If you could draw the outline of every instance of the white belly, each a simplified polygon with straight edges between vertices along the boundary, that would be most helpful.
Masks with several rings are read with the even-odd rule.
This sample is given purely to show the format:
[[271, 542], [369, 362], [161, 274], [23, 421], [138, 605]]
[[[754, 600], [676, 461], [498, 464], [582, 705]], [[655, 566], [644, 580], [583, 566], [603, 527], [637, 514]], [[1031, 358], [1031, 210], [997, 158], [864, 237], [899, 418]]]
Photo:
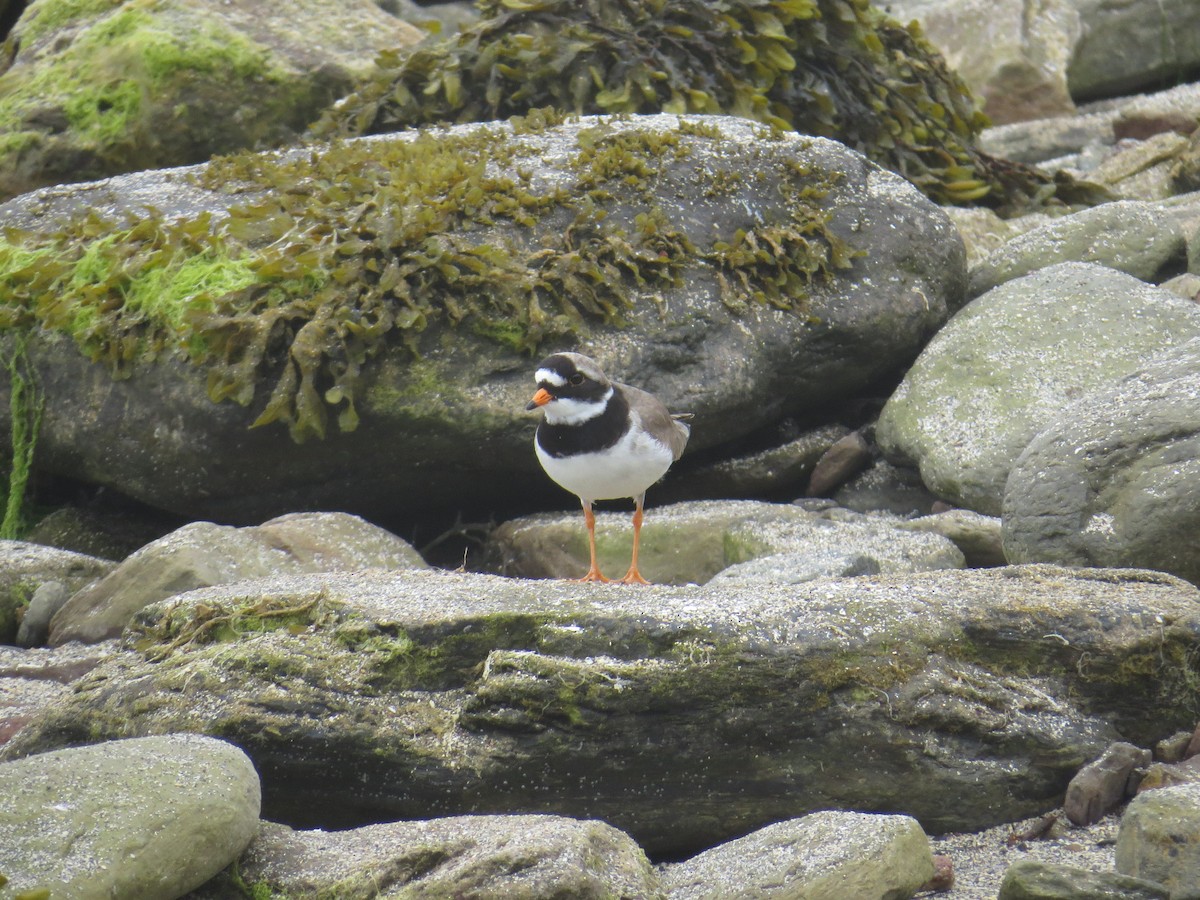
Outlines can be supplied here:
[[668, 447], [644, 434], [635, 438], [631, 432], [615, 445], [601, 452], [564, 457], [554, 457], [546, 454], [535, 440], [535, 449], [540, 463], [551, 479], [585, 501], [638, 497], [666, 473], [674, 459]]

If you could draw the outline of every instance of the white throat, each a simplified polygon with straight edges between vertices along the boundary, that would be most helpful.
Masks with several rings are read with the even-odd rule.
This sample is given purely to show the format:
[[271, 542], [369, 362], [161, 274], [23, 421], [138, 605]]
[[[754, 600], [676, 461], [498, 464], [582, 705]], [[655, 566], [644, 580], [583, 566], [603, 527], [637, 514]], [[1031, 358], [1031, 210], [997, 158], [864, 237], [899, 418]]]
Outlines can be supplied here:
[[567, 398], [554, 399], [546, 403], [543, 407], [545, 418], [548, 423], [556, 425], [579, 425], [603, 414], [609, 399], [614, 395], [611, 386], [599, 400], [586, 401]]

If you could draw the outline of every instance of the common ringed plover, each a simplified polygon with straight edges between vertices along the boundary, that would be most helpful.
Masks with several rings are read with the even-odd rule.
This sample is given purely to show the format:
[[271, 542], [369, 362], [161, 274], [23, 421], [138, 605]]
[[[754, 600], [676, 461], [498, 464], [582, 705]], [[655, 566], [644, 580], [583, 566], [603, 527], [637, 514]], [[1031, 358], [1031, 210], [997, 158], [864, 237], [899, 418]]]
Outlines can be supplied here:
[[638, 571], [638, 551], [645, 493], [682, 454], [691, 429], [668, 410], [654, 395], [631, 386], [609, 380], [594, 360], [577, 353], [557, 353], [541, 361], [534, 375], [538, 388], [526, 410], [543, 409], [544, 415], [536, 430], [535, 447], [538, 460], [551, 479], [580, 498], [589, 535], [590, 568], [581, 581], [610, 581], [600, 573], [596, 560], [595, 520], [592, 507], [594, 501], [629, 497], [634, 500], [632, 561], [622, 583], [648, 583]]

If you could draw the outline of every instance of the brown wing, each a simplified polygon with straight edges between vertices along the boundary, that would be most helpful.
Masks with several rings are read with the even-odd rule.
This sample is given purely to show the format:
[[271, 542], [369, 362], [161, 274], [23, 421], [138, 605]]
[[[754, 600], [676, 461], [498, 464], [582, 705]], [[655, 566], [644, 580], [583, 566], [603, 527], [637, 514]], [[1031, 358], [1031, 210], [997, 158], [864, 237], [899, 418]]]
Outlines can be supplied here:
[[622, 391], [625, 395], [632, 409], [636, 410], [642, 420], [643, 426], [670, 448], [675, 460], [680, 458], [690, 435], [690, 427], [673, 416], [662, 402], [652, 394], [632, 386], [617, 383], [613, 386]]

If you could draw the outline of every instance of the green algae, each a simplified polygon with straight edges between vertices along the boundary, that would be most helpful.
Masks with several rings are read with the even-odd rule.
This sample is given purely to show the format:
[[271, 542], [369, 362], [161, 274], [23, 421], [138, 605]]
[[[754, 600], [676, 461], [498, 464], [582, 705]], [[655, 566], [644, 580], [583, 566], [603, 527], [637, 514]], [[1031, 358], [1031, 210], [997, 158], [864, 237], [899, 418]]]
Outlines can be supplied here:
[[[104, 159], [121, 154], [137, 160], [143, 152], [139, 136], [148, 126], [146, 97], [167, 95], [180, 79], [280, 80], [283, 73], [272, 70], [267, 50], [237, 32], [208, 21], [199, 22], [184, 35], [144, 9], [94, 1], [39, 5], [18, 29], [23, 45], [30, 46], [76, 22], [79, 28], [66, 51], [45, 47], [29, 51], [42, 56], [32, 78], [22, 66], [0, 77], [0, 129], [11, 136], [27, 135], [25, 144], [41, 131], [36, 119], [42, 110], [58, 105], [76, 138]], [[10, 152], [19, 144], [9, 143]]]
[[4, 511], [0, 526], [0, 539], [15, 540], [24, 534], [26, 526], [26, 509], [28, 484], [32, 471], [44, 408], [44, 393], [30, 364], [26, 352], [26, 339], [21, 335], [13, 341], [5, 359], [0, 361], [7, 368], [9, 377], [9, 415], [11, 436], [8, 460], [9, 475], [7, 489], [4, 493]]

